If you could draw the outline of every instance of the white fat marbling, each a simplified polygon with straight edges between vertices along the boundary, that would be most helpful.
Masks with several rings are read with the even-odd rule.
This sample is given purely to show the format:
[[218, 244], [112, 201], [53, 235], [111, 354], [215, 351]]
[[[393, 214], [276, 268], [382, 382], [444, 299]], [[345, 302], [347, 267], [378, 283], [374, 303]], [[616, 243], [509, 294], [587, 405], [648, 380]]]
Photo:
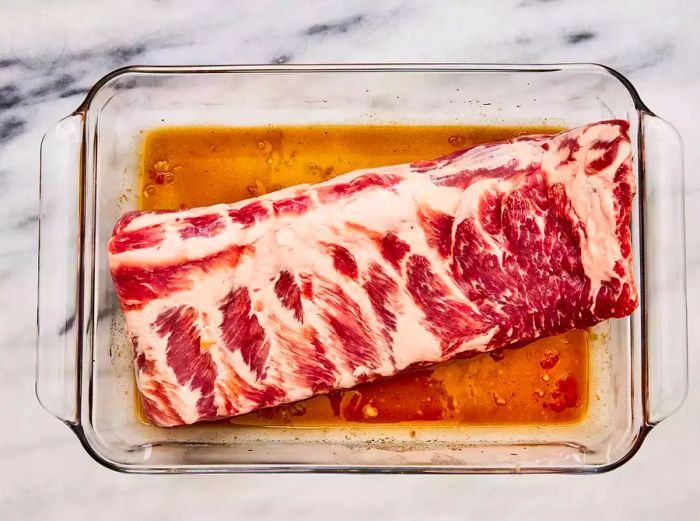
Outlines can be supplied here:
[[[700, 358], [695, 352], [700, 336], [698, 323], [700, 278], [700, 178], [693, 170], [700, 161], [700, 60], [700, 4], [690, 0], [621, 0], [605, 1], [555, 0], [497, 0], [478, 2], [419, 0], [359, 0], [351, 2], [260, 0], [253, 2], [148, 0], [92, 1], [64, 0], [60, 2], [0, 0], [0, 239], [0, 329], [3, 338], [0, 353], [0, 520], [136, 519], [248, 519], [353, 519], [535, 519], [698, 519], [700, 515], [700, 470], [697, 443], [700, 438], [700, 390], [694, 383], [700, 375]], [[78, 106], [88, 87], [110, 70], [128, 64], [389, 62], [597, 62], [611, 65], [629, 76], [650, 108], [676, 125], [685, 141], [691, 384], [688, 400], [681, 410], [654, 430], [633, 460], [612, 473], [596, 477], [518, 476], [326, 476], [322, 475], [154, 477], [120, 475], [94, 464], [68, 429], [40, 408], [33, 393], [39, 142], [47, 128]], [[69, 179], [65, 190], [75, 189]]]

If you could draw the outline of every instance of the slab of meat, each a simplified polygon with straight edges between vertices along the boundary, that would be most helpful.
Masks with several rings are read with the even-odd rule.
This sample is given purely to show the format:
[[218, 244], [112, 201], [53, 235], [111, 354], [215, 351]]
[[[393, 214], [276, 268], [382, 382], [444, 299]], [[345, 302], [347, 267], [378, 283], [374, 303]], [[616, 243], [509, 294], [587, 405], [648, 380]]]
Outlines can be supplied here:
[[435, 160], [352, 172], [317, 185], [301, 185], [239, 203], [172, 212], [132, 212], [119, 219], [109, 245], [109, 263], [134, 348], [137, 379], [147, 417], [158, 426], [173, 426], [236, 415], [389, 376], [404, 370], [502, 347], [631, 314], [638, 302], [632, 267], [629, 223], [634, 187], [627, 122], [608, 120], [552, 136], [528, 136], [501, 143], [472, 147]]

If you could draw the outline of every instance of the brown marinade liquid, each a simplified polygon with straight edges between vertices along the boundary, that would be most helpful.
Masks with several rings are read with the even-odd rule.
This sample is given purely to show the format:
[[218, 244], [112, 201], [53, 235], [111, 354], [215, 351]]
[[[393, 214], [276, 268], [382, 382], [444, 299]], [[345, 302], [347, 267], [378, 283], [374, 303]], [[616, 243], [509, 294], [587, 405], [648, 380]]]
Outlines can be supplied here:
[[[168, 127], [151, 131], [145, 135], [142, 157], [140, 208], [146, 210], [186, 208], [239, 201], [300, 183], [317, 183], [352, 170], [429, 159], [475, 144], [498, 141], [524, 134], [556, 133], [563, 129], [555, 127], [457, 126], [292, 126], [288, 127]], [[584, 331], [573, 331], [562, 335], [539, 340], [517, 349], [507, 349], [405, 373], [391, 378], [291, 404], [262, 410], [228, 420], [237, 425], [334, 426], [352, 423], [386, 423], [497, 425], [520, 424], [563, 424], [581, 421], [585, 416], [588, 403], [588, 334]], [[139, 406], [139, 418], [145, 419]]]

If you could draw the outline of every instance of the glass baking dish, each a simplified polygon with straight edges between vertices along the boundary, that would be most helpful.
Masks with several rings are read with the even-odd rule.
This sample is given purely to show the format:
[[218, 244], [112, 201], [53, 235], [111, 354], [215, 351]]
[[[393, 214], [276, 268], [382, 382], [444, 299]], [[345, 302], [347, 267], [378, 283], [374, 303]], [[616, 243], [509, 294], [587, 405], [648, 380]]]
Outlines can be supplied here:
[[[48, 132], [42, 143], [38, 316], [37, 395], [42, 405], [74, 431], [90, 455], [107, 467], [126, 472], [167, 473], [190, 472], [439, 472], [443, 473], [602, 472], [622, 464], [638, 450], [650, 428], [679, 407], [687, 392], [687, 361], [683, 186], [681, 141], [673, 128], [648, 110], [626, 78], [606, 67], [589, 64], [547, 65], [438, 65], [229, 66], [207, 67], [130, 67], [110, 73], [93, 87], [80, 107]], [[144, 130], [173, 125], [410, 124], [546, 124], [570, 127], [607, 118], [630, 121], [634, 168], [639, 187], [631, 220], [635, 270], [641, 298], [640, 307], [630, 317], [597, 326], [590, 358], [590, 404], [585, 421], [572, 425], [517, 427], [417, 427], [272, 428], [205, 425], [164, 429], [140, 423], [136, 416], [131, 354], [107, 265], [106, 245], [117, 217], [137, 206], [139, 155]]]

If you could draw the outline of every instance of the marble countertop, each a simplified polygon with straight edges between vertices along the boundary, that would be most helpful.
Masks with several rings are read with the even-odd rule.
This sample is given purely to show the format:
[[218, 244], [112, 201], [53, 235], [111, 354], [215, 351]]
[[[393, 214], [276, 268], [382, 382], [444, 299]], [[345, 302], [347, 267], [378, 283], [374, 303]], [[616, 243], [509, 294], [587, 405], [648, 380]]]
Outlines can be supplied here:
[[[0, 297], [2, 345], [0, 352], [0, 406], [4, 426], [0, 431], [0, 520], [84, 519], [152, 519], [229, 516], [239, 519], [344, 518], [419, 519], [431, 516], [443, 519], [591, 519], [700, 519], [700, 458], [696, 447], [700, 436], [700, 359], [694, 351], [700, 332], [695, 316], [700, 310], [700, 239], [695, 230], [700, 221], [700, 178], [693, 169], [700, 161], [700, 96], [700, 4], [686, 0], [629, 0], [583, 2], [571, 0], [502, 0], [478, 3], [407, 0], [296, 3], [270, 0], [252, 2], [152, 0], [21, 2], [0, 1], [0, 239]], [[676, 126], [685, 140], [689, 310], [690, 390], [684, 407], [652, 432], [639, 453], [622, 468], [601, 476], [386, 476], [326, 475], [134, 476], [118, 474], [101, 467], [86, 454], [72, 432], [39, 407], [34, 395], [34, 357], [39, 143], [46, 129], [76, 108], [91, 85], [107, 72], [127, 64], [331, 63], [336, 62], [432, 62], [599, 62], [615, 67], [630, 78], [649, 107]]]

